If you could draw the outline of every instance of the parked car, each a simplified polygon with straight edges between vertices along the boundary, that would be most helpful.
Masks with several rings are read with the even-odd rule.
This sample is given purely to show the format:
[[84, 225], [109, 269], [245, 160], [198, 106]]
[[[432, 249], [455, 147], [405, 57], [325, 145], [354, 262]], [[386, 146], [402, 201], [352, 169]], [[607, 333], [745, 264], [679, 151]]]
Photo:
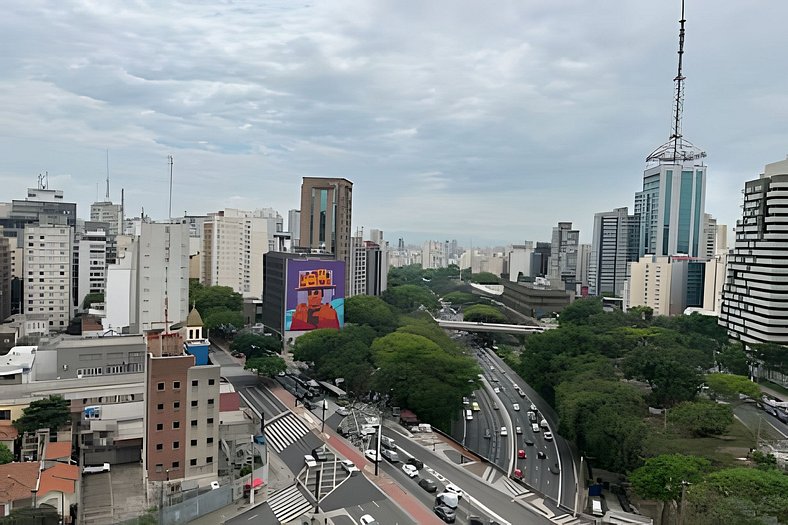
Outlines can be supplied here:
[[451, 483], [448, 483], [445, 487], [445, 491], [451, 493], [456, 494], [458, 498], [462, 498], [464, 493], [463, 492], [459, 487]]
[[103, 463], [102, 465], [92, 466], [87, 466], [83, 467], [83, 474], [92, 474], [97, 473], [110, 472], [110, 463]]
[[442, 520], [447, 523], [454, 523], [456, 519], [456, 515], [454, 510], [446, 506], [442, 505], [434, 506], [434, 513]]
[[313, 456], [311, 455], [305, 455], [304, 458], [305, 463], [308, 468], [317, 467], [317, 462]]
[[418, 470], [420, 470], [424, 467], [424, 463], [420, 460], [414, 457], [410, 457], [407, 461], [407, 464], [412, 465]]
[[368, 514], [366, 514], [361, 517], [359, 521], [361, 525], [378, 525], [379, 522], [376, 521], [374, 517]]
[[347, 459], [343, 459], [340, 463], [343, 469], [347, 472], [349, 476], [357, 475], [360, 471], [353, 462]]
[[551, 441], [553, 440], [553, 436], [551, 432], [549, 431], [545, 431], [543, 434], [545, 440], [547, 441]]
[[418, 469], [412, 465], [408, 464], [403, 464], [402, 468], [403, 472], [411, 478], [416, 477], [418, 474]]
[[386, 459], [392, 463], [396, 463], [399, 462], [399, 458], [398, 453], [394, 451], [389, 449], [383, 448], [381, 451], [381, 455]]
[[364, 453], [365, 457], [374, 463], [378, 462], [379, 461], [376, 450], [370, 449], [364, 451]]
[[335, 412], [339, 415], [342, 416], [347, 416], [350, 414], [350, 410], [344, 407], [338, 407]]
[[427, 478], [423, 478], [418, 481], [419, 486], [429, 493], [433, 493], [437, 491], [437, 485], [435, 481]]

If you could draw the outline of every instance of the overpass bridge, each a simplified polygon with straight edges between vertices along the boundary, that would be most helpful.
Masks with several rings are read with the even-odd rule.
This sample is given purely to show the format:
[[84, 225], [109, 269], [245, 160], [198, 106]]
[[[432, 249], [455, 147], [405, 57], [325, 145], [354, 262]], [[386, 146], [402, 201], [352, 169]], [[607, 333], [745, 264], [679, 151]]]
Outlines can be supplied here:
[[491, 332], [519, 334], [541, 333], [553, 327], [490, 323], [459, 321], [435, 319], [439, 326], [444, 329], [465, 331], [472, 332]]

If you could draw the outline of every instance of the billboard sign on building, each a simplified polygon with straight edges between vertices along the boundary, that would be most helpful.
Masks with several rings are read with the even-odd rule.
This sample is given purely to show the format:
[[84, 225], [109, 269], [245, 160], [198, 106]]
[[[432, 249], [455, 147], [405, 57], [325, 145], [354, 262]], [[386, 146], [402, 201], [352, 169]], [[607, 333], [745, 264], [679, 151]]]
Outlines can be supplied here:
[[287, 261], [287, 278], [285, 324], [285, 331], [307, 331], [320, 328], [329, 328], [340, 329], [344, 323], [345, 269], [343, 261], [321, 260], [304, 260], [292, 259]]

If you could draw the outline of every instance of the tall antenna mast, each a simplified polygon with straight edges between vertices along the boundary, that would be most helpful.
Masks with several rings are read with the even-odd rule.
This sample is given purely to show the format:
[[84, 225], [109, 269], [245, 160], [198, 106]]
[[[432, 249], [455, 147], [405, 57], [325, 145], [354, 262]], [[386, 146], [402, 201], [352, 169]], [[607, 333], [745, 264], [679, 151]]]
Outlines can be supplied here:
[[110, 184], [109, 165], [109, 161], [108, 148], [106, 151], [106, 201], [109, 202], [110, 200]]
[[683, 60], [685, 36], [685, 2], [681, 0], [681, 16], [680, 21], [677, 74], [674, 78], [674, 90], [673, 113], [670, 138], [667, 142], [656, 149], [646, 158], [646, 162], [671, 163], [678, 163], [706, 158], [706, 153], [684, 138], [682, 132], [682, 119], [684, 100], [684, 82], [686, 78], [683, 74]]
[[679, 141], [681, 137], [681, 125], [684, 95], [683, 90], [683, 82], [685, 78], [682, 73], [685, 33], [685, 11], [684, 0], [681, 1], [681, 13], [679, 37], [678, 59], [677, 74], [674, 79], [675, 85], [675, 93], [673, 122], [673, 131], [670, 138], [673, 140], [673, 154], [674, 160], [678, 158]]
[[173, 164], [174, 160], [172, 155], [168, 155], [169, 166], [170, 170], [169, 189], [169, 203], [168, 216], [171, 223], [172, 221], [172, 196], [173, 174]]

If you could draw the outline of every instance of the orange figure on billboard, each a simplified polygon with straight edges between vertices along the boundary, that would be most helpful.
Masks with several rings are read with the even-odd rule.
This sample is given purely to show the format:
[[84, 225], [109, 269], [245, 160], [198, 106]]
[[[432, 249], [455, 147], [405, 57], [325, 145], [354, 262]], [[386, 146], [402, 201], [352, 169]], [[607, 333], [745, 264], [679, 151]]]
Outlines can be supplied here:
[[299, 293], [299, 299], [306, 295], [306, 302], [299, 302], [292, 315], [290, 330], [297, 331], [324, 328], [340, 329], [340, 325], [337, 313], [331, 303], [331, 298], [336, 287], [333, 283], [333, 271], [326, 269], [319, 269], [299, 272], [299, 285], [295, 292], [306, 292], [306, 294]]

